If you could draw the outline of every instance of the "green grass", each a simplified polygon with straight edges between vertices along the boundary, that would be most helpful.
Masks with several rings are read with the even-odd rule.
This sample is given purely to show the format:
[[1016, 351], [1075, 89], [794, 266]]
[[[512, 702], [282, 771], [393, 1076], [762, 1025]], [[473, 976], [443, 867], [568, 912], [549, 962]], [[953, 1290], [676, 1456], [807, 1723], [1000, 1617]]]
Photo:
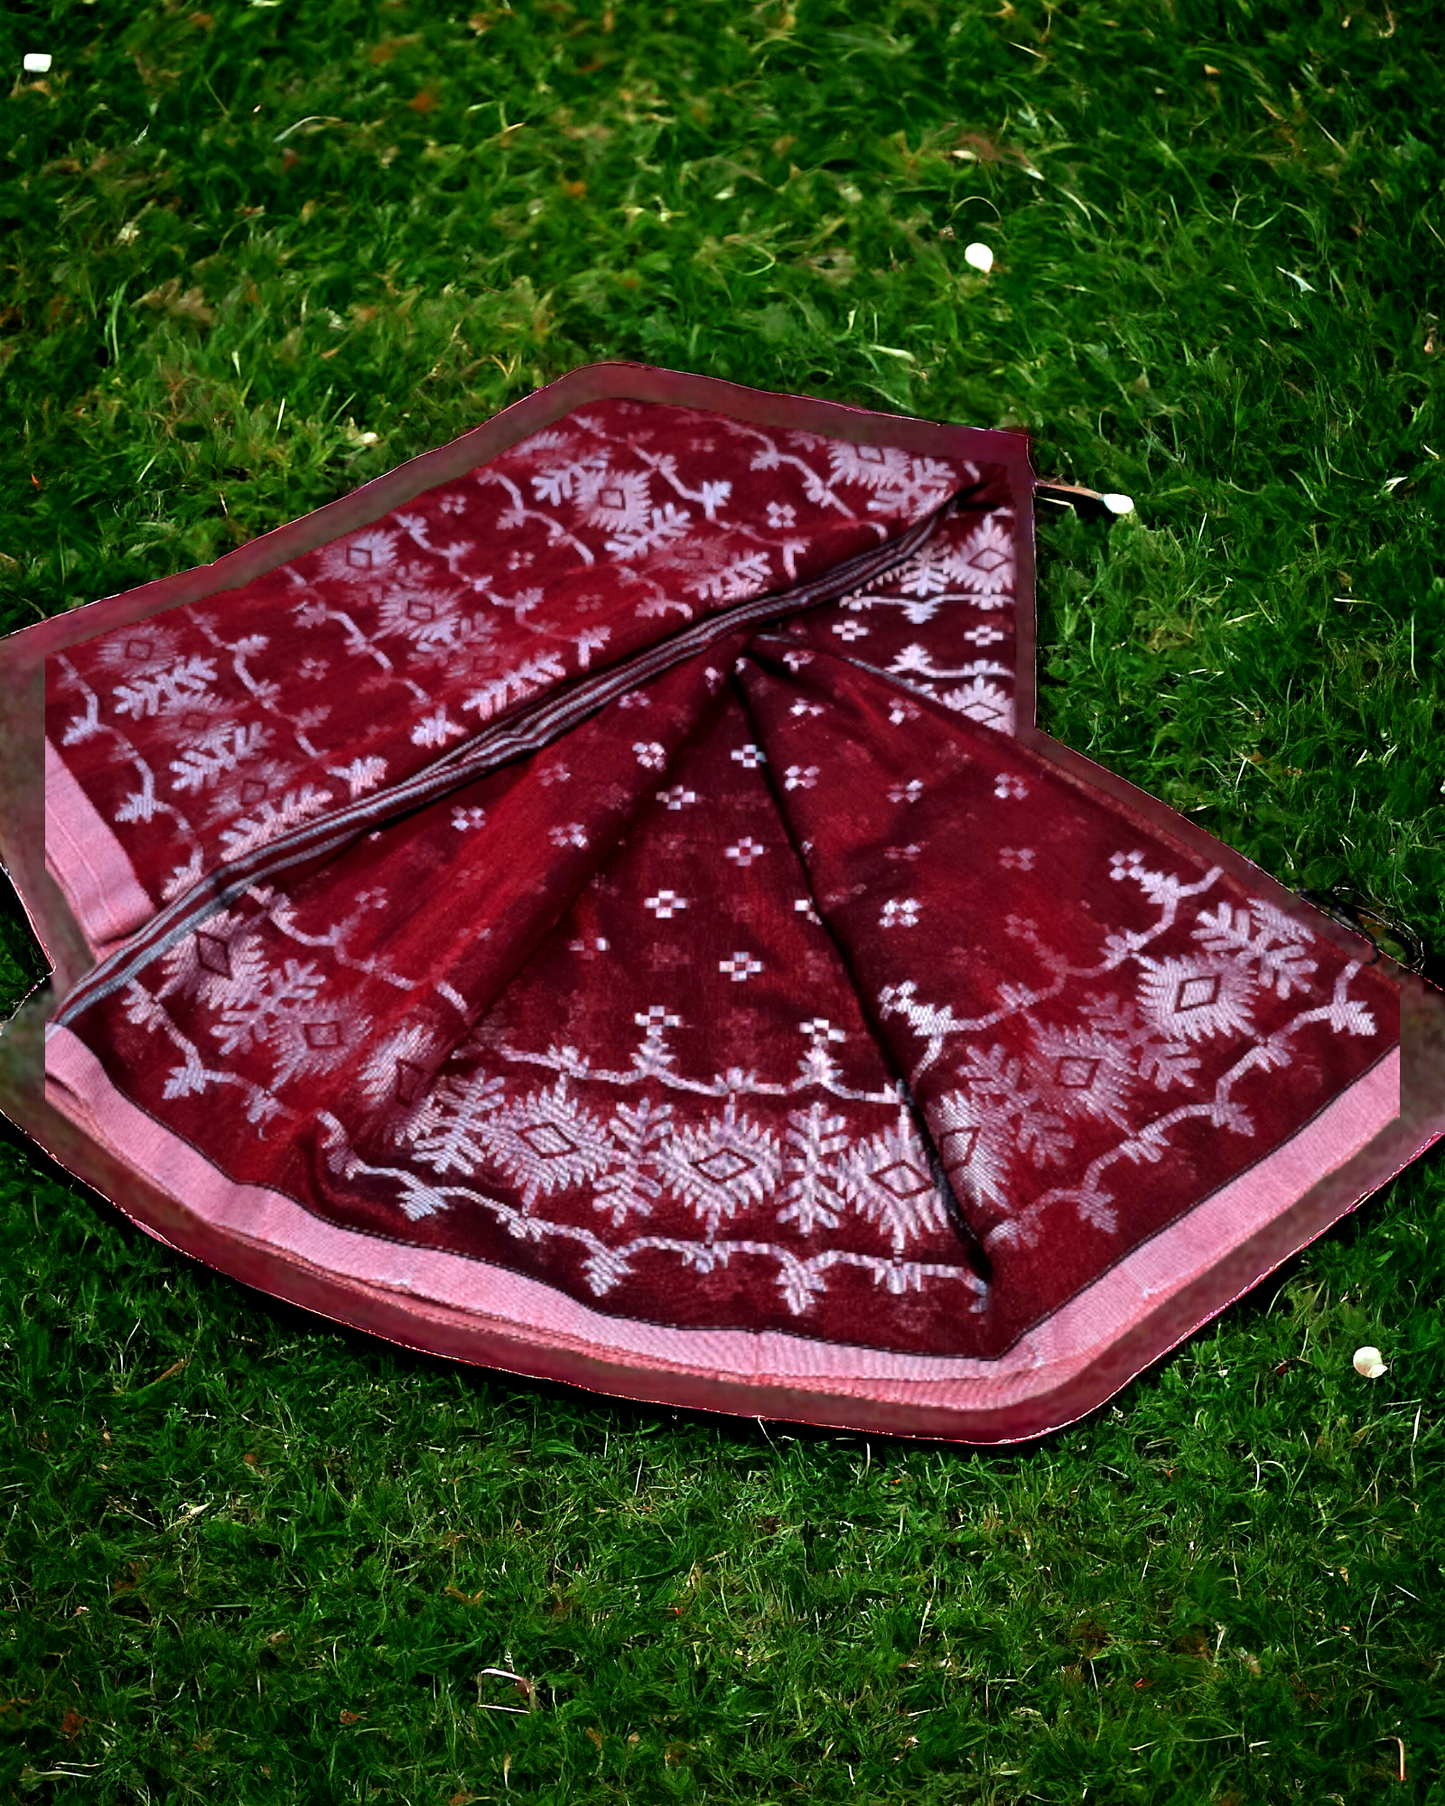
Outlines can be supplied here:
[[[1445, 947], [1445, 585], [1436, 548], [1445, 492], [1445, 229], [1439, 28], [1424, 0], [1288, 6], [1241, 0], [978, 4], [581, 0], [465, 14], [416, 3], [16, 4], [0, 22], [0, 57], [50, 49], [55, 69], [10, 91], [0, 178], [1, 625], [11, 628], [211, 557], [462, 431], [573, 364], [619, 355], [950, 420], [1028, 427], [1042, 471], [1134, 494], [1139, 513], [1110, 529], [1054, 518], [1040, 542], [1044, 722], [1062, 738], [1165, 798], [1297, 889], [1345, 885]], [[0, 1789], [20, 1802], [856, 1801], [1134, 1806], [1445, 1801], [1445, 1483], [1445, 1166], [1436, 1152], [1091, 1420], [1023, 1451], [987, 1454], [655, 1412], [407, 1356], [304, 1318], [162, 1252], [13, 1137], [0, 1158]], [[14, 907], [3, 918], [0, 985], [15, 1000], [42, 968]], [[1383, 1347], [1391, 1373], [1370, 1385], [1349, 1364], [1361, 1341]], [[975, 236], [998, 258], [986, 280], [961, 258]]]

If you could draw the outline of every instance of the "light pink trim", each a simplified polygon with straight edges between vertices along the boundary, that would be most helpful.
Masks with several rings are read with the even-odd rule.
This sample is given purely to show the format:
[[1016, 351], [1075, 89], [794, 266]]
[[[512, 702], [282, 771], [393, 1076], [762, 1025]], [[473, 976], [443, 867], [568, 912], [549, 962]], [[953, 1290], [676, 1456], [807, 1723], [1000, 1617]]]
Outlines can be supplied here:
[[824, 1387], [834, 1395], [953, 1409], [1004, 1408], [1057, 1389], [1138, 1323], [1197, 1280], [1367, 1144], [1400, 1113], [1398, 1049], [1359, 1080], [1280, 1149], [1128, 1256], [997, 1360], [905, 1355], [813, 1341], [801, 1334], [677, 1329], [604, 1315], [537, 1281], [458, 1255], [403, 1246], [325, 1223], [279, 1193], [230, 1181], [196, 1151], [119, 1094], [89, 1049], [67, 1029], [47, 1031], [47, 1101], [186, 1210], [245, 1246], [269, 1250], [377, 1292], [462, 1312], [487, 1331], [533, 1347], [570, 1348], [624, 1369], [665, 1369], [680, 1375], [724, 1377], [763, 1387]]
[[100, 955], [154, 916], [156, 905], [140, 884], [130, 860], [101, 814], [96, 810], [48, 737], [45, 742], [45, 862], [90, 945]]

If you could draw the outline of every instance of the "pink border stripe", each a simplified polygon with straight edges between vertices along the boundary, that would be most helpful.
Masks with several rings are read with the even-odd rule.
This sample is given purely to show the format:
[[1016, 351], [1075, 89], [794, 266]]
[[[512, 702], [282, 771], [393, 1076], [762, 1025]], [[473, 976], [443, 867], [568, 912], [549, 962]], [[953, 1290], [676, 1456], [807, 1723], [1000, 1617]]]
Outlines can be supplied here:
[[745, 1380], [759, 1386], [822, 1385], [837, 1395], [956, 1408], [985, 1406], [994, 1411], [1052, 1391], [1282, 1213], [1313, 1185], [1361, 1150], [1400, 1114], [1398, 1049], [1350, 1087], [1286, 1144], [1116, 1265], [997, 1360], [904, 1355], [771, 1332], [687, 1330], [607, 1316], [536, 1280], [460, 1256], [399, 1245], [327, 1224], [277, 1192], [233, 1181], [115, 1090], [96, 1057], [67, 1029], [52, 1027], [47, 1034], [47, 1099], [62, 1113], [201, 1220], [245, 1245], [272, 1251], [376, 1291], [460, 1311], [482, 1328], [531, 1346], [571, 1347], [623, 1369], [668, 1369], [678, 1373]]
[[90, 946], [99, 953], [145, 924], [155, 914], [155, 904], [140, 884], [127, 854], [47, 737], [45, 741], [45, 848], [47, 868], [61, 890]]

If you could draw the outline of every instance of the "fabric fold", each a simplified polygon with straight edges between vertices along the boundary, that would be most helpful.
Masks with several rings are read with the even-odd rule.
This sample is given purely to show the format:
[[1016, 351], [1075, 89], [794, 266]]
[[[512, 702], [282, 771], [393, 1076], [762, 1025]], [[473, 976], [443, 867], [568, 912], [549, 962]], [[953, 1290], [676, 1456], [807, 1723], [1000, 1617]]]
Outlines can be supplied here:
[[1009, 1334], [1060, 1303], [1093, 1275], [1286, 1140], [1399, 1042], [1399, 1004], [1393, 986], [1165, 839], [1124, 820], [1013, 741], [842, 657], [759, 637], [740, 679], [773, 768], [831, 774], [830, 784], [784, 780], [780, 794], [821, 912], [907, 1084], [962, 1213], [992, 1262], [995, 1303]]

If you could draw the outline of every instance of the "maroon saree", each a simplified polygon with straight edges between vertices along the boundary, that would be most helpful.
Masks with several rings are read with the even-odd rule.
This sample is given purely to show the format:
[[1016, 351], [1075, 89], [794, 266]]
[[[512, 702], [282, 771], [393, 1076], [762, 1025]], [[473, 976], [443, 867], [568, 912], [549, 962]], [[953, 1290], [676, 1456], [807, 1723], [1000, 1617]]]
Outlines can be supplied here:
[[952, 428], [616, 363], [577, 371], [470, 434], [216, 563], [33, 627], [7, 642], [3, 854], [56, 972], [6, 1034], [0, 1103], [29, 1134], [156, 1236], [254, 1286], [415, 1348], [642, 1399], [983, 1442], [1033, 1436], [1091, 1409], [1445, 1132], [1445, 1017], [1439, 995], [1174, 814], [1032, 726], [1032, 475], [1023, 436]]

